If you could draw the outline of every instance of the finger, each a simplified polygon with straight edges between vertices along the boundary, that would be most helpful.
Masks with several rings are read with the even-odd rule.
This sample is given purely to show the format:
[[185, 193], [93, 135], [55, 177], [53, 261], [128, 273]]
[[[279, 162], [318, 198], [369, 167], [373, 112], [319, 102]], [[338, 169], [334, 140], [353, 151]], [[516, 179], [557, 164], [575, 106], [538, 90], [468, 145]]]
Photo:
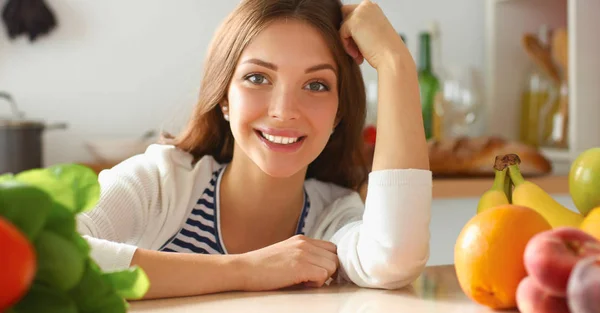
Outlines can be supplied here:
[[364, 62], [364, 58], [362, 54], [359, 53], [359, 54], [358, 58], [355, 58], [356, 61], [358, 65], [360, 65]]
[[359, 48], [353, 38], [350, 38], [350, 42], [348, 44], [348, 50], [350, 51], [349, 53], [358, 64], [361, 64], [363, 60], [363, 56]]
[[354, 58], [358, 57], [359, 51], [351, 36], [350, 30], [349, 29], [347, 23], [344, 23], [341, 28], [340, 31], [340, 35], [344, 50], [348, 54], [353, 58]]
[[327, 270], [318, 266], [314, 265], [310, 265], [308, 269], [307, 270], [307, 278], [308, 278], [304, 283], [305, 286], [312, 287], [319, 287], [323, 286], [330, 276], [330, 275]]
[[349, 20], [344, 22], [343, 22], [340, 28], [339, 32], [342, 39], [342, 40], [344, 39], [351, 38], [352, 34], [351, 35], [350, 23], [353, 21]]
[[[339, 259], [336, 253], [330, 251], [319, 247], [314, 246], [308, 249], [308, 253], [307, 257], [314, 263], [315, 262], [323, 261], [317, 265], [329, 266], [326, 268], [332, 268], [336, 269], [339, 265]], [[310, 259], [314, 256], [320, 259]]]
[[324, 250], [320, 250], [328, 254], [314, 253], [307, 255], [305, 260], [309, 263], [316, 266], [323, 268], [327, 270], [327, 278], [331, 277], [335, 272], [338, 268], [339, 262], [336, 256], [331, 254], [331, 253]]
[[324, 249], [333, 253], [337, 253], [337, 246], [333, 243], [329, 241], [321, 240], [316, 239], [308, 238], [309, 243], [310, 243], [317, 247]]
[[359, 4], [349, 4], [347, 5], [343, 5], [341, 9], [342, 13], [344, 18], [349, 14], [353, 12]]

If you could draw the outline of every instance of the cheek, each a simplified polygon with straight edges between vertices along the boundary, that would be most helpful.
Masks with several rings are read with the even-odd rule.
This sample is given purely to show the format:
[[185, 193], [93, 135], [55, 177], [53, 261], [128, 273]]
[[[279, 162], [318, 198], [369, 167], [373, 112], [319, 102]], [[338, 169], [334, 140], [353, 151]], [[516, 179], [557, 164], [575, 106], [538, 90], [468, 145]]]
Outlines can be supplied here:
[[257, 119], [264, 114], [265, 106], [268, 100], [267, 94], [259, 92], [238, 86], [232, 85], [229, 92], [228, 97], [230, 109], [230, 114], [232, 125], [232, 127], [240, 127], [244, 124]]
[[337, 97], [333, 97], [325, 99], [321, 99], [315, 102], [311, 106], [310, 115], [313, 122], [313, 127], [317, 128], [319, 132], [328, 137], [334, 125], [338, 107], [338, 102]]

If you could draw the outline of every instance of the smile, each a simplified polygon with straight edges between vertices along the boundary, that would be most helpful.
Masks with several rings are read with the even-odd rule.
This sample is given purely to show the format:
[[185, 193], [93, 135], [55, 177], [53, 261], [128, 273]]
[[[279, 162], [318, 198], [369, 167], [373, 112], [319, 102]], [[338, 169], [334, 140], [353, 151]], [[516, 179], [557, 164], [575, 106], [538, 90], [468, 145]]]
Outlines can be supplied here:
[[275, 136], [267, 134], [263, 132], [260, 132], [260, 135], [264, 138], [273, 143], [281, 144], [285, 145], [294, 143], [301, 139], [303, 137], [291, 137]]

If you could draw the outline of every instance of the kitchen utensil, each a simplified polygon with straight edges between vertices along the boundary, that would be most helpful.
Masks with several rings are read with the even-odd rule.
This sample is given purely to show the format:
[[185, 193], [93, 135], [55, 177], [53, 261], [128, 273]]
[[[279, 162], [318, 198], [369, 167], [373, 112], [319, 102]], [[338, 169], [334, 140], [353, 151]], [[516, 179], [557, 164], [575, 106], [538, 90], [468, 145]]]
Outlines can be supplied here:
[[530, 34], [524, 34], [522, 40], [522, 44], [526, 52], [539, 67], [557, 84], [560, 84], [560, 77], [555, 65], [552, 60], [550, 51], [544, 48], [539, 41], [534, 35]]
[[561, 81], [560, 97], [559, 104], [559, 111], [554, 117], [554, 126], [552, 138], [558, 147], [566, 147], [566, 143], [568, 126], [568, 104], [569, 100], [568, 77], [569, 66], [568, 65], [568, 34], [566, 29], [562, 28], [555, 31], [552, 41], [552, 57], [559, 69]]
[[44, 131], [54, 129], [64, 129], [68, 126], [64, 123], [48, 124], [41, 121], [25, 119], [25, 114], [19, 110], [11, 95], [5, 92], [0, 92], [0, 100], [9, 103], [13, 117], [11, 118], [0, 118], [0, 174], [9, 173], [18, 173], [28, 169], [39, 168], [43, 166], [43, 135]]

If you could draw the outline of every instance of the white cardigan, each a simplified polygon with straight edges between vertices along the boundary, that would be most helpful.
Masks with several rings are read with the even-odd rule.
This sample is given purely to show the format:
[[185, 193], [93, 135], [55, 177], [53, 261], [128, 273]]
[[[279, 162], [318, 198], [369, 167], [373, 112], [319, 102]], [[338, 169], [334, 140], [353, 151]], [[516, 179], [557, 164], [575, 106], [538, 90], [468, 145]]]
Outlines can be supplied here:
[[[306, 180], [305, 187], [311, 204], [305, 227], [307, 237], [330, 241], [336, 244], [340, 265], [339, 276], [362, 287], [393, 289], [405, 286], [418, 277], [428, 260], [430, 232], [429, 228], [432, 192], [432, 175], [430, 171], [415, 169], [398, 169], [370, 172], [366, 204], [363, 203], [358, 193], [352, 190], [313, 179]], [[129, 268], [136, 247], [157, 250], [179, 230], [198, 198], [209, 183], [212, 173], [222, 166], [209, 156], [192, 165], [192, 156], [172, 146], [155, 144], [148, 147], [146, 153], [135, 156], [100, 174], [101, 198], [93, 210], [77, 215], [77, 229], [91, 245], [91, 256], [104, 271]]]

